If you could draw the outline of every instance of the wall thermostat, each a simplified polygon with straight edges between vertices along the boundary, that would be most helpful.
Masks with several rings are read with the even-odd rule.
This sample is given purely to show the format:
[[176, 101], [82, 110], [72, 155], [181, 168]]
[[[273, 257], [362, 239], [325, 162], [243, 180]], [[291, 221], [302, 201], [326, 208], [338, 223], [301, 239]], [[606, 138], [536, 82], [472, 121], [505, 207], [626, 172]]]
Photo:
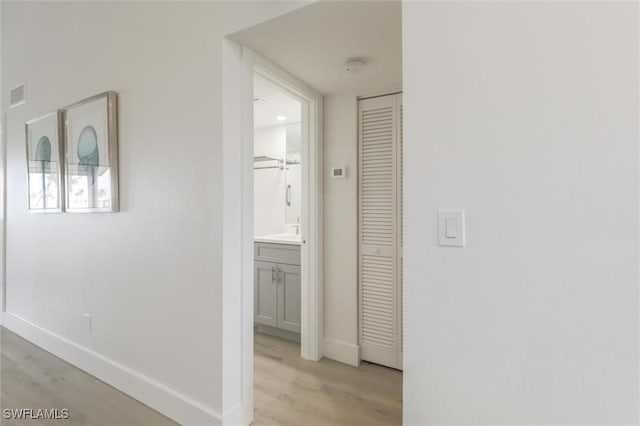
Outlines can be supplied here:
[[339, 168], [332, 168], [332, 172], [331, 174], [332, 178], [346, 178], [346, 167], [341, 167]]

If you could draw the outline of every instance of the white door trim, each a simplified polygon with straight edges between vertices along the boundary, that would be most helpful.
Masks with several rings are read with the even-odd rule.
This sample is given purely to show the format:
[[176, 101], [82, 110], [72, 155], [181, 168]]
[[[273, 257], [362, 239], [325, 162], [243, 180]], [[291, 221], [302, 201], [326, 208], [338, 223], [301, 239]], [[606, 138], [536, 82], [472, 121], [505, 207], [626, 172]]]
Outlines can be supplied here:
[[222, 132], [222, 163], [223, 189], [222, 212], [223, 216], [222, 237], [222, 299], [218, 308], [221, 313], [222, 331], [221, 351], [222, 355], [221, 376], [221, 423], [227, 425], [249, 425], [253, 419], [253, 334], [247, 331], [247, 325], [253, 321], [253, 306], [247, 311], [247, 300], [252, 303], [253, 289], [247, 293], [243, 287], [243, 276], [252, 275], [253, 270], [247, 271], [243, 264], [245, 240], [252, 237], [252, 225], [248, 230], [243, 228], [245, 211], [252, 211], [252, 197], [245, 197], [242, 191], [243, 170], [252, 165], [246, 164], [242, 141], [243, 118], [242, 111], [248, 107], [241, 96], [244, 92], [242, 50], [241, 45], [225, 37], [222, 44], [223, 67], [222, 106], [223, 127]]
[[249, 425], [253, 418], [253, 313], [254, 307], [253, 248], [253, 74], [255, 70], [277, 82], [303, 101], [303, 114], [308, 114], [309, 125], [307, 151], [302, 153], [304, 159], [312, 158], [303, 169], [302, 230], [302, 238], [306, 243], [302, 245], [301, 292], [301, 357], [311, 360], [319, 360], [322, 356], [323, 318], [322, 263], [322, 96], [289, 74], [235, 41], [225, 38], [223, 42], [223, 150], [223, 209], [222, 333], [222, 385], [223, 393], [222, 410], [223, 424]]

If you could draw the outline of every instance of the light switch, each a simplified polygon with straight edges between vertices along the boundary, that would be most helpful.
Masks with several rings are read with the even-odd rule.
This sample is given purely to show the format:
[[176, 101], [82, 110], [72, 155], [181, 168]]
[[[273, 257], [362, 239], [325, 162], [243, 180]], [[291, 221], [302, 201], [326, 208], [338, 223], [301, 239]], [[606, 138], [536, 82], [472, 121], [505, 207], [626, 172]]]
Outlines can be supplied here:
[[456, 238], [457, 236], [457, 220], [453, 218], [446, 218], [445, 223], [445, 237], [448, 239]]
[[438, 242], [440, 246], [446, 246], [465, 247], [465, 233], [464, 210], [460, 209], [438, 209]]

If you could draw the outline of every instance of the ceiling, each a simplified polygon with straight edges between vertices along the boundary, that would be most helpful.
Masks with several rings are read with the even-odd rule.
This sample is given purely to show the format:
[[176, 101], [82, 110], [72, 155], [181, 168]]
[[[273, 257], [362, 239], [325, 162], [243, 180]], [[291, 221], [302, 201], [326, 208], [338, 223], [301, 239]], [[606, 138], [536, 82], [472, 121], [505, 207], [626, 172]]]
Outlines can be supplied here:
[[[299, 123], [301, 120], [301, 103], [290, 95], [283, 89], [258, 74], [254, 74], [254, 128], [262, 128], [293, 123]], [[280, 116], [280, 120], [276, 118]]]
[[[362, 95], [385, 91], [402, 90], [401, 1], [319, 1], [277, 18], [234, 34], [232, 38], [245, 45], [286, 70], [322, 94], [351, 93]], [[345, 59], [353, 57], [363, 58], [365, 65], [361, 72], [351, 73], [344, 70]]]

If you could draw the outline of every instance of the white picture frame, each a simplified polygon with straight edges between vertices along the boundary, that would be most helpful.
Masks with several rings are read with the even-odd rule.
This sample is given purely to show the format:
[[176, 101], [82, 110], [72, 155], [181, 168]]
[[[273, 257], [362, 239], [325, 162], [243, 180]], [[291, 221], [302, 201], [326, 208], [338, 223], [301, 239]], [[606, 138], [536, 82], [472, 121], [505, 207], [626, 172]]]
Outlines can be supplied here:
[[27, 203], [28, 211], [34, 213], [58, 213], [63, 211], [63, 188], [62, 169], [63, 159], [61, 145], [62, 138], [61, 111], [56, 111], [28, 121], [25, 125], [27, 172]]
[[108, 91], [86, 99], [66, 107], [63, 111], [65, 160], [64, 165], [65, 185], [65, 211], [73, 213], [119, 212], [118, 173], [117, 96], [116, 92]]

